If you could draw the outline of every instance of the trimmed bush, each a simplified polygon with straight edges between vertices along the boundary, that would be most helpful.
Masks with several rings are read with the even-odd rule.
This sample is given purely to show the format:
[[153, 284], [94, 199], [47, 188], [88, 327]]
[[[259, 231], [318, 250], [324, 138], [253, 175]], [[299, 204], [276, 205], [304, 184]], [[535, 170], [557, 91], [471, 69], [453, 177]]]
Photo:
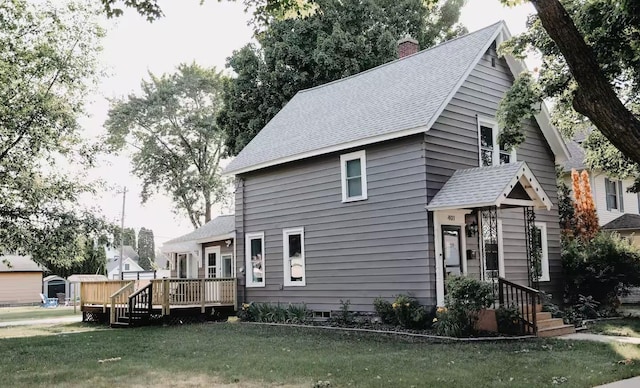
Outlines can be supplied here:
[[433, 313], [419, 303], [417, 299], [408, 295], [401, 294], [397, 296], [393, 303], [387, 301], [381, 298], [377, 298], [374, 302], [374, 308], [376, 312], [381, 319], [383, 323], [401, 327], [407, 329], [421, 329], [429, 326], [434, 315]]
[[241, 320], [251, 322], [276, 323], [304, 323], [310, 320], [311, 314], [304, 304], [300, 305], [296, 305], [290, 304], [284, 307], [279, 304], [259, 303], [252, 303], [244, 304], [238, 313], [238, 316]]
[[475, 331], [475, 325], [478, 320], [478, 315], [481, 310], [490, 306], [493, 302], [493, 293], [492, 286], [487, 283], [467, 277], [459, 276], [452, 276], [447, 279], [446, 284], [447, 293], [445, 299], [447, 308], [439, 308], [434, 322], [434, 327], [439, 335], [452, 336], [458, 337], [472, 335]]

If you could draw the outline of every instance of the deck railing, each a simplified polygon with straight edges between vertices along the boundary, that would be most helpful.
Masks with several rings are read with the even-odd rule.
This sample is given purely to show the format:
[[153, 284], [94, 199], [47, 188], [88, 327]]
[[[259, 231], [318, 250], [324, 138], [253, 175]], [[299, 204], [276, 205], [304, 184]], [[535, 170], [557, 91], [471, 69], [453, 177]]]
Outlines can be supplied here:
[[134, 293], [135, 289], [135, 284], [133, 281], [129, 281], [126, 285], [122, 287], [110, 296], [110, 323], [113, 324], [118, 322], [119, 318], [126, 316], [128, 311], [129, 305], [129, 296]]
[[106, 311], [107, 306], [110, 302], [111, 295], [132, 281], [114, 280], [109, 281], [83, 282], [80, 284], [81, 306], [88, 305], [99, 305], [103, 306], [103, 311]]
[[516, 308], [522, 318], [521, 323], [522, 323], [521, 330], [523, 334], [530, 334], [537, 335], [537, 324], [536, 315], [538, 306], [541, 302], [539, 291], [532, 288], [513, 283], [502, 278], [498, 278], [498, 284], [499, 298], [500, 306]]
[[204, 279], [170, 279], [152, 280], [153, 288], [153, 305], [163, 305], [163, 314], [167, 315], [171, 306], [201, 306], [203, 312], [206, 305], [216, 304], [229, 305], [237, 305], [237, 282], [236, 278], [208, 278]]

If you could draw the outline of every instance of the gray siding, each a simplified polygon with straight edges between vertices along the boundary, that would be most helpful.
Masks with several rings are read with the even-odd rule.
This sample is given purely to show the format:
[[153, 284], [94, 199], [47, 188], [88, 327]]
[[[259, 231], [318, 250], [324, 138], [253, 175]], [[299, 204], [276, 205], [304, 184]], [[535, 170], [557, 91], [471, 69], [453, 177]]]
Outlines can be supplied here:
[[[498, 104], [504, 94], [513, 82], [513, 77], [504, 59], [496, 59], [496, 67], [491, 66], [491, 56], [495, 56], [495, 51], [490, 50], [471, 73], [434, 125], [425, 135], [428, 197], [430, 201], [456, 169], [479, 167], [478, 146], [477, 115], [491, 118], [495, 116]], [[558, 281], [561, 277], [560, 245], [554, 156], [535, 121], [529, 120], [524, 124], [526, 131], [526, 141], [516, 150], [517, 160], [525, 160], [553, 202], [552, 211], [540, 210], [536, 211], [536, 220], [547, 223], [550, 271], [551, 282], [542, 282], [540, 287], [559, 296], [562, 288]], [[522, 209], [503, 210], [498, 214], [503, 223], [505, 270], [507, 279], [523, 284], [527, 284], [527, 273], [523, 213]], [[475, 277], [479, 274], [479, 260], [467, 261], [469, 274]], [[477, 239], [467, 238], [468, 250], [478, 246]], [[435, 254], [431, 244], [428, 258], [433, 259]], [[433, 234], [431, 227], [428, 233]]]
[[[350, 300], [353, 310], [371, 311], [373, 299], [379, 296], [390, 298], [397, 294], [411, 292], [425, 304], [433, 299], [434, 267], [426, 262], [427, 226], [424, 154], [422, 136], [413, 136], [407, 138], [366, 147], [368, 194], [368, 200], [348, 203], [341, 202], [340, 154], [354, 150], [324, 156], [267, 169], [244, 175], [236, 193], [236, 230], [238, 237], [253, 232], [265, 232], [266, 286], [262, 288], [246, 288], [246, 300], [261, 302], [306, 303], [310, 309], [322, 311], [337, 310], [340, 306], [340, 300]], [[282, 230], [296, 227], [305, 227], [306, 287], [283, 287]], [[244, 238], [237, 240], [237, 268], [245, 267]]]

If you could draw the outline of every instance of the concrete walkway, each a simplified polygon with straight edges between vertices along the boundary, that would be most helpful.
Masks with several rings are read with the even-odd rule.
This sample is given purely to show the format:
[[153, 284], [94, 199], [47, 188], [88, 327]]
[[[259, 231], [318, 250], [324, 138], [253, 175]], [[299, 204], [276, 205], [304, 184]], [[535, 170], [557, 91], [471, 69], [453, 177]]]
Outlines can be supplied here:
[[637, 376], [632, 378], [618, 381], [603, 385], [595, 387], [596, 388], [635, 388], [640, 387], [640, 376]]
[[59, 324], [81, 322], [82, 320], [82, 314], [72, 316], [55, 318], [39, 319], [24, 320], [14, 321], [0, 322], [0, 327], [21, 326], [41, 325], [54, 324]]
[[582, 340], [599, 342], [610, 343], [619, 342], [617, 343], [640, 344], [640, 338], [635, 337], [613, 336], [604, 335], [587, 333], [575, 333], [573, 334], [568, 334], [561, 336], [557, 337], [558, 339], [573, 340]]

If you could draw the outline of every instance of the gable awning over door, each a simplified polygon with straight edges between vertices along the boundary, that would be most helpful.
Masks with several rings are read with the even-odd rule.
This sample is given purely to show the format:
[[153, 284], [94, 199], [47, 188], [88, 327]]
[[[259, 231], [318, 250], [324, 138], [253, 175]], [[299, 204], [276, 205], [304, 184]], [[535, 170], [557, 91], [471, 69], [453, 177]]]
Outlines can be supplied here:
[[525, 162], [518, 162], [498, 166], [473, 168], [456, 171], [450, 178], [427, 206], [428, 211], [459, 209], [468, 209], [488, 207], [533, 206], [537, 208], [550, 210], [552, 206], [551, 200]]

